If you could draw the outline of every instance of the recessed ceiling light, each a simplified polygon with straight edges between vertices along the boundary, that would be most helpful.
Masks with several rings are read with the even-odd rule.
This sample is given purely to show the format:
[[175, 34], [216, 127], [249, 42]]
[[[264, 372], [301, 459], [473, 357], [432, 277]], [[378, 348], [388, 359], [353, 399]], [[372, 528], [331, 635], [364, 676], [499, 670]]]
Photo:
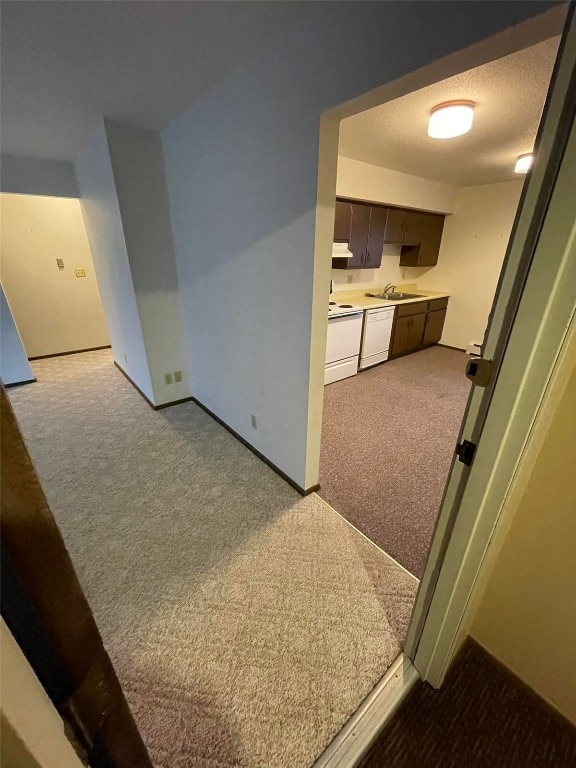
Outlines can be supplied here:
[[516, 162], [515, 168], [515, 172], [521, 174], [526, 174], [533, 164], [534, 156], [531, 152], [520, 156], [519, 156]]
[[462, 135], [470, 131], [473, 122], [475, 102], [463, 100], [445, 102], [434, 107], [431, 112], [428, 125], [428, 135], [433, 138], [445, 139]]

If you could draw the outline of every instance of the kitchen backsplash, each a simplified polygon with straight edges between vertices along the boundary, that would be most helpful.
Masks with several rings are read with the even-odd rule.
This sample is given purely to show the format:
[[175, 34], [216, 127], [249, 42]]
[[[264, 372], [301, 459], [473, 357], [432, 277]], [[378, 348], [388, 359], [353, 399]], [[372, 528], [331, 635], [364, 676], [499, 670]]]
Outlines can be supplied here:
[[384, 287], [388, 282], [396, 285], [408, 282], [415, 282], [434, 267], [423, 267], [419, 268], [399, 266], [400, 250], [400, 245], [385, 245], [383, 249], [382, 263], [378, 269], [341, 270], [333, 269], [331, 273], [333, 292], [358, 289], [370, 290], [375, 288]]

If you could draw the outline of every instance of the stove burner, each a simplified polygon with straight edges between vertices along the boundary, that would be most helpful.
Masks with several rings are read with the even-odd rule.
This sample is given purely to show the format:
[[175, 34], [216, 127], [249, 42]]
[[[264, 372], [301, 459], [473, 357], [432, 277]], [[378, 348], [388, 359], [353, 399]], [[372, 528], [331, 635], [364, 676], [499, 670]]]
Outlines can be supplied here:
[[340, 304], [342, 305], [338, 305], [342, 308], [353, 308], [353, 305], [347, 304]]

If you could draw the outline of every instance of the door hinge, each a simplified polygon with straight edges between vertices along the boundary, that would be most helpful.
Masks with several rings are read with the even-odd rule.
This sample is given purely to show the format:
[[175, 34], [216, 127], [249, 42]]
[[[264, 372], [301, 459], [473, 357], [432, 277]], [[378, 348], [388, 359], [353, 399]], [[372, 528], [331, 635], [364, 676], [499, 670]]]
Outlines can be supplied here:
[[475, 443], [467, 440], [464, 440], [456, 446], [456, 454], [460, 462], [470, 467], [474, 458], [477, 447]]
[[466, 377], [470, 380], [477, 386], [484, 387], [488, 386], [492, 378], [493, 364], [492, 360], [481, 358], [473, 358], [468, 361], [466, 368]]

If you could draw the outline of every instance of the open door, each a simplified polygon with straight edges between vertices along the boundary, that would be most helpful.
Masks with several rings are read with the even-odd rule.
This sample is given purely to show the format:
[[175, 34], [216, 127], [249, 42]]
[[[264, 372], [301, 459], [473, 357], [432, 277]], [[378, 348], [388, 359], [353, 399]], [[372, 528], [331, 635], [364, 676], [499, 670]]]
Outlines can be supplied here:
[[2, 616], [64, 721], [67, 732], [81, 759], [94, 768], [152, 768], [152, 764], [136, 726], [108, 655], [37, 476], [3, 386], [0, 393], [1, 427], [1, 452]]
[[576, 138], [574, 124], [576, 109], [576, 25], [574, 8], [571, 4], [534, 150], [536, 163], [523, 189], [482, 348], [482, 363], [469, 373], [474, 384], [468, 404], [407, 638], [405, 653], [413, 662], [422, 678], [434, 685], [440, 685], [457, 644], [466, 608], [509, 486], [574, 311], [576, 276], [574, 234], [576, 203], [573, 188], [573, 169], [576, 165]]

